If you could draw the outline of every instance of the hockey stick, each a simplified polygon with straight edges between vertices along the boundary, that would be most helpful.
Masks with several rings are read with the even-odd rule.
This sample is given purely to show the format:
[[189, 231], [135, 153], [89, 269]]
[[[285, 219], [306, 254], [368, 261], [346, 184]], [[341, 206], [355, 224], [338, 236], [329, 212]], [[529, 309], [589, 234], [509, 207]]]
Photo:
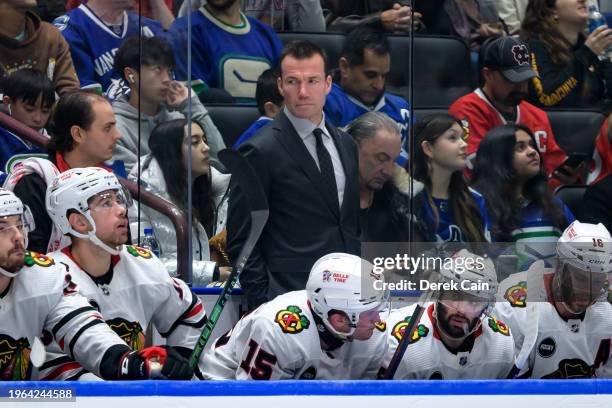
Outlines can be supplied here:
[[189, 359], [189, 365], [194, 370], [220, 316], [233, 288], [237, 282], [240, 274], [244, 268], [249, 257], [263, 230], [268, 218], [269, 211], [266, 197], [253, 168], [249, 164], [236, 150], [226, 149], [218, 153], [219, 157], [228, 170], [237, 181], [243, 194], [247, 199], [250, 212], [251, 224], [249, 234], [241, 250], [236, 263], [206, 323], [194, 349]]
[[538, 337], [539, 325], [539, 302], [543, 300], [543, 275], [544, 261], [537, 261], [527, 272], [527, 323], [523, 329], [525, 334], [521, 348], [513, 366], [507, 377], [509, 379], [513, 379], [517, 377], [523, 369], [534, 347]]

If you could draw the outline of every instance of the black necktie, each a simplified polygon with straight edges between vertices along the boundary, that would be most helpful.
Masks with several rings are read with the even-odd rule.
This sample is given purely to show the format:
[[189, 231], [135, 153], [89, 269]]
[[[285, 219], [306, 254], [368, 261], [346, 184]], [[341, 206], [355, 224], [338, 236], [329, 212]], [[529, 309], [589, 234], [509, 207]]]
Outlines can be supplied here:
[[322, 139], [323, 131], [318, 128], [312, 130], [316, 140], [316, 150], [321, 174], [325, 188], [330, 197], [337, 207], [338, 205], [338, 194], [334, 170], [330, 155], [323, 143]]

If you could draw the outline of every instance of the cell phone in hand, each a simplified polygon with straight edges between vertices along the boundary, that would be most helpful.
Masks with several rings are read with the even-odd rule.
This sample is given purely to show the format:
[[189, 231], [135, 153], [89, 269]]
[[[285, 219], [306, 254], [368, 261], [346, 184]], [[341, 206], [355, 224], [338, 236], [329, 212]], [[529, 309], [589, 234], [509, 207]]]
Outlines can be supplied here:
[[567, 158], [555, 171], [565, 174], [568, 172], [563, 168], [566, 166], [575, 169], [588, 159], [588, 155], [580, 153], [572, 153]]

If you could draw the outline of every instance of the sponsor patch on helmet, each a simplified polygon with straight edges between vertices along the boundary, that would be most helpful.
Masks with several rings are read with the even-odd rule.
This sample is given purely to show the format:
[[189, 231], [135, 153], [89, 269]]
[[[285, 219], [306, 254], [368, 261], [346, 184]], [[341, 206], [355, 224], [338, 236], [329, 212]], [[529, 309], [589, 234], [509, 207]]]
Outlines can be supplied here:
[[288, 306], [287, 308], [279, 311], [276, 314], [275, 322], [280, 326], [283, 333], [294, 334], [301, 333], [304, 329], [308, 329], [310, 325], [310, 322], [308, 318], [302, 314], [302, 310], [296, 306]]
[[[392, 333], [398, 342], [401, 341], [410, 322], [411, 318], [412, 317], [408, 316], [404, 320], [397, 323], [393, 328]], [[426, 337], [429, 333], [429, 329], [423, 324], [419, 324], [414, 332], [412, 337], [409, 342], [409, 344], [415, 343], [422, 338]]]
[[526, 307], [527, 301], [527, 285], [526, 281], [521, 281], [516, 285], [512, 286], [505, 291], [504, 297], [510, 304], [513, 307], [523, 308]]
[[506, 336], [509, 336], [510, 332], [508, 325], [494, 318], [490, 317], [488, 320], [488, 324], [491, 329], [495, 332], [499, 333]]
[[29, 267], [36, 265], [44, 267], [48, 267], [55, 264], [54, 260], [50, 257], [46, 255], [37, 253], [35, 252], [27, 251], [25, 255], [25, 265]]
[[132, 245], [128, 245], [127, 248], [128, 253], [129, 253], [135, 257], [141, 257], [147, 259], [153, 258], [152, 257], [152, 253], [147, 249], [139, 247]]

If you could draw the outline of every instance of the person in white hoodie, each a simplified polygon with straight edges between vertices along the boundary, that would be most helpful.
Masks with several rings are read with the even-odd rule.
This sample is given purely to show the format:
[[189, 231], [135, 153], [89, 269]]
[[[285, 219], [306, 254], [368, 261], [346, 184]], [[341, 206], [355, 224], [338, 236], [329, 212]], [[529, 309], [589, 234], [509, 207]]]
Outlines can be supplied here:
[[188, 117], [189, 101], [191, 99], [191, 117], [207, 134], [211, 160], [216, 167], [223, 169], [216, 154], [226, 146], [221, 135], [209, 116], [208, 112], [194, 93], [189, 91], [183, 84], [173, 79], [174, 57], [170, 45], [163, 39], [157, 37], [145, 38], [131, 37], [124, 42], [115, 56], [115, 66], [130, 87], [130, 94], [114, 101], [112, 105], [116, 116], [117, 126], [123, 137], [115, 148], [113, 159], [123, 161], [128, 172], [137, 164], [139, 158], [149, 153], [148, 141], [152, 130], [158, 124], [170, 120]]
[[[191, 138], [189, 137], [187, 119], [177, 119], [162, 123], [154, 128], [149, 139], [150, 154], [141, 159], [140, 183], [148, 191], [172, 203], [185, 213], [190, 205], [192, 210], [192, 231], [193, 287], [205, 286], [212, 281], [227, 280], [232, 268], [228, 266], [220, 266], [215, 262], [210, 260], [209, 237], [218, 236], [222, 242], [227, 215], [228, 189], [231, 175], [222, 174], [209, 164], [208, 134], [196, 123], [191, 123]], [[163, 215], [144, 205], [141, 210], [141, 223], [152, 225], [155, 236], [160, 244], [161, 254], [160, 258], [172, 276], [177, 274], [177, 236], [171, 221]], [[187, 203], [187, 160], [189, 156], [189, 144], [191, 144], [191, 164], [192, 198], [191, 203]], [[134, 180], [138, 180], [138, 168], [134, 167], [129, 177]], [[131, 224], [135, 221], [133, 213], [130, 220]]]

